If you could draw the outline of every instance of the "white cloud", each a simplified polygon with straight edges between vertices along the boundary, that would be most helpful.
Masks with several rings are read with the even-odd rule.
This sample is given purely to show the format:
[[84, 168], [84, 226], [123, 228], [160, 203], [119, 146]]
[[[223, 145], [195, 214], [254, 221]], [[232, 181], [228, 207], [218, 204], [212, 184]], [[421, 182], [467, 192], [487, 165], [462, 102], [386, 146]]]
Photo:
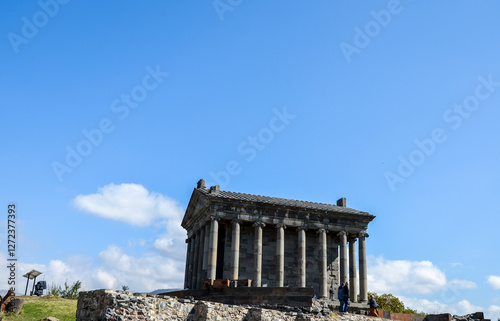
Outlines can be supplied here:
[[97, 288], [112, 289], [120, 289], [120, 285], [118, 280], [111, 274], [99, 268], [97, 271], [96, 276], [97, 284], [103, 285]]
[[163, 237], [165, 238], [156, 239], [153, 245], [153, 248], [157, 250], [158, 252], [163, 253], [168, 253], [171, 249], [173, 245], [173, 241], [172, 238], [167, 237]]
[[[132, 291], [148, 292], [160, 288], [182, 288], [184, 279], [185, 254], [186, 246], [184, 240], [186, 235], [180, 224], [184, 211], [175, 200], [158, 193], [150, 192], [140, 184], [110, 184], [98, 189], [97, 194], [79, 195], [73, 200], [74, 205], [79, 209], [104, 218], [124, 222], [131, 225], [142, 227], [154, 224], [164, 229], [164, 233], [151, 242], [140, 239], [128, 241], [131, 250], [137, 247], [143, 248], [143, 254], [139, 256], [130, 255], [123, 249], [114, 245], [109, 246], [94, 258], [77, 255], [61, 260], [52, 260], [47, 265], [35, 264], [20, 264], [19, 271], [27, 271], [33, 268], [43, 272], [41, 280], [46, 280], [49, 285], [56, 284], [62, 285], [66, 281], [71, 284], [78, 280], [82, 281], [84, 290], [107, 288], [118, 289], [123, 285], [128, 285]], [[0, 289], [5, 288], [3, 280], [0, 280]]]
[[490, 305], [488, 308], [488, 309], [485, 314], [485, 318], [492, 320], [495, 320], [500, 318], [500, 306], [496, 305]]
[[[472, 281], [460, 279], [447, 280], [446, 274], [442, 271], [430, 261], [411, 261], [397, 260], [395, 261], [387, 260], [381, 257], [368, 257], [368, 287], [370, 291], [380, 293], [391, 293], [397, 296], [407, 307], [430, 314], [441, 313], [449, 313], [459, 315], [464, 315], [480, 311], [484, 311], [483, 307], [475, 305], [464, 298], [464, 293], [463, 289], [472, 289], [477, 287], [476, 283]], [[438, 294], [439, 300], [431, 301], [426, 299], [414, 298], [401, 294]]]
[[472, 289], [477, 287], [477, 285], [476, 283], [472, 281], [455, 279], [449, 282], [449, 287], [464, 289]]
[[490, 275], [488, 278], [487, 282], [492, 288], [496, 289], [500, 289], [500, 276]]
[[[32, 264], [24, 262], [19, 262], [17, 273], [18, 277], [16, 288], [17, 292], [24, 294], [26, 282], [22, 275], [33, 268], [44, 273], [36, 279], [47, 281], [48, 286], [57, 285], [72, 284], [76, 281], [81, 280], [83, 290], [104, 289], [120, 289], [122, 285], [128, 285], [132, 291], [143, 292], [148, 292], [161, 288], [183, 288], [186, 247], [185, 241], [186, 234], [180, 225], [184, 211], [175, 201], [159, 193], [150, 192], [140, 184], [110, 184], [98, 189], [97, 194], [79, 195], [73, 200], [76, 207], [80, 209], [104, 218], [124, 222], [134, 226], [145, 226], [153, 224], [163, 229], [163, 233], [152, 240], [134, 239], [129, 240], [129, 250], [134, 254], [139, 246], [141, 255], [132, 255], [126, 250], [114, 245], [110, 245], [94, 257], [88, 257], [80, 255], [74, 255], [64, 259], [54, 259], [45, 264]], [[0, 279], [0, 289], [8, 289], [7, 279]], [[0, 253], [0, 260], [6, 261], [5, 253]]]
[[484, 311], [484, 308], [480, 306], [477, 306], [473, 304], [466, 300], [462, 300], [456, 304], [458, 312], [456, 314], [460, 315], [464, 315], [477, 312]]
[[149, 191], [141, 185], [137, 184], [123, 184], [117, 185], [112, 183], [98, 189], [98, 193], [86, 195], [79, 195], [72, 201], [78, 209], [85, 211], [104, 218], [124, 222], [134, 226], [138, 226], [142, 227], [150, 225], [156, 220], [173, 220], [178, 226], [183, 214], [183, 210], [175, 200], [161, 194]]
[[[164, 195], [158, 193], [150, 192], [141, 185], [135, 184], [123, 184], [117, 185], [112, 183], [100, 188], [96, 194], [82, 195], [78, 195], [73, 201], [76, 207], [81, 210], [86, 211], [98, 216], [113, 220], [124, 222], [134, 226], [139, 226], [143, 227], [151, 224], [157, 221], [157, 225], [165, 229], [165, 233], [155, 240], [150, 248], [163, 255], [167, 255], [173, 259], [184, 260], [185, 256], [185, 251], [184, 253], [186, 233], [180, 225], [184, 212], [177, 202]], [[130, 245], [137, 246], [145, 246], [145, 240], [136, 240]]]
[[437, 267], [433, 265], [430, 261], [420, 261], [386, 260], [381, 257], [375, 258], [371, 257], [369, 260], [368, 272], [369, 270], [368, 281], [369, 291], [381, 293], [397, 293], [404, 292], [409, 293], [428, 294], [447, 288], [447, 282], [445, 274]]
[[[119, 284], [113, 283], [114, 288], [122, 286], [120, 285], [128, 285], [132, 291], [151, 291], [160, 288], [182, 288], [184, 280], [184, 261], [180, 260], [176, 260], [155, 254], [149, 254], [139, 257], [134, 257], [127, 254], [120, 248], [116, 246], [109, 246], [106, 250], [100, 253], [97, 260], [101, 267], [116, 279]], [[182, 250], [185, 251], [185, 246]]]
[[163, 255], [180, 260], [184, 260], [186, 254], [184, 250], [186, 245], [185, 242], [186, 237], [186, 233], [180, 225], [180, 221], [175, 221], [171, 220], [167, 222], [166, 221], [165, 232], [156, 239], [152, 245], [152, 249]]
[[474, 305], [466, 300], [462, 300], [456, 303], [450, 304], [446, 304], [441, 302], [435, 301], [431, 301], [424, 299], [420, 299], [397, 296], [404, 302], [405, 306], [409, 307], [418, 311], [423, 312], [428, 314], [449, 313], [455, 315], [464, 315], [484, 310], [483, 307]]
[[[138, 257], [127, 255], [123, 249], [112, 245], [99, 253], [95, 260], [80, 256], [70, 257], [64, 260], [53, 260], [46, 264], [32, 264], [19, 262], [17, 273], [17, 283], [16, 292], [24, 294], [26, 281], [21, 275], [34, 268], [43, 273], [36, 281], [46, 280], [49, 287], [54, 284], [62, 285], [67, 281], [69, 285], [80, 279], [82, 283], [83, 290], [104, 289], [121, 289], [121, 285], [128, 285], [132, 291], [143, 292], [149, 292], [161, 288], [183, 288], [185, 261], [165, 257], [154, 253], [147, 253]], [[6, 278], [0, 280], [0, 289], [4, 290], [9, 288]], [[5, 254], [0, 253], [0, 260], [6, 261]], [[185, 255], [185, 246], [181, 249]], [[31, 281], [28, 292], [31, 290], [32, 285]]]
[[445, 303], [448, 301], [449, 291], [455, 300], [459, 289], [472, 289], [478, 287], [475, 282], [467, 280], [455, 279], [448, 281], [446, 275], [436, 266], [432, 262], [428, 261], [387, 260], [382, 257], [368, 257], [368, 283], [369, 291], [380, 293], [388, 293], [399, 294], [403, 293], [412, 294], [428, 294], [435, 293], [439, 291], [448, 290], [444, 296]]
[[127, 244], [130, 248], [143, 247], [146, 245], [146, 241], [143, 239], [130, 239]]

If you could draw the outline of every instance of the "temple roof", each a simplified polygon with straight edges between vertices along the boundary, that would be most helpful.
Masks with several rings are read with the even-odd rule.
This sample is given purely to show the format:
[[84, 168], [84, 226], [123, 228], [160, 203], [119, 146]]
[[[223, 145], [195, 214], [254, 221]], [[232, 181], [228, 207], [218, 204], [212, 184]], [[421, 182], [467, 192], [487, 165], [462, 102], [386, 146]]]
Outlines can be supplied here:
[[346, 201], [344, 197], [337, 201], [337, 205], [312, 202], [226, 191], [221, 191], [218, 185], [207, 188], [205, 181], [201, 179], [193, 191], [182, 222], [181, 226], [191, 233], [207, 222], [213, 215], [226, 220], [238, 219], [244, 221], [258, 221], [268, 224], [284, 224], [288, 226], [302, 226], [306, 225], [310, 228], [326, 228], [330, 230], [353, 232], [359, 232], [364, 231], [375, 216], [365, 212], [346, 207]]
[[198, 188], [196, 190], [206, 195], [211, 200], [220, 200], [237, 201], [279, 206], [300, 208], [310, 210], [332, 211], [339, 213], [363, 215], [372, 216], [372, 215], [366, 212], [356, 210], [351, 208], [329, 204], [320, 203], [296, 200], [273, 197], [226, 191], [211, 192], [210, 189]]

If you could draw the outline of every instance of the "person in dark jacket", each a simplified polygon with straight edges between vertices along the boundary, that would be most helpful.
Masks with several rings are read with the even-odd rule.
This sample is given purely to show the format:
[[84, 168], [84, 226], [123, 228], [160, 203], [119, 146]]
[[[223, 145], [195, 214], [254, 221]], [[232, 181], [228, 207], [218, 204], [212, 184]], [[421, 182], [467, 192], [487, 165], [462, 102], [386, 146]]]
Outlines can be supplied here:
[[338, 290], [337, 297], [338, 295], [339, 305], [339, 312], [343, 312], [343, 286], [344, 285], [340, 284]]
[[375, 300], [374, 295], [372, 294], [369, 302], [370, 308], [369, 316], [373, 316], [378, 317], [378, 305]]
[[344, 303], [343, 306], [344, 308], [342, 312], [348, 313], [349, 297], [349, 286], [348, 282], [345, 282], [343, 289], [343, 299]]

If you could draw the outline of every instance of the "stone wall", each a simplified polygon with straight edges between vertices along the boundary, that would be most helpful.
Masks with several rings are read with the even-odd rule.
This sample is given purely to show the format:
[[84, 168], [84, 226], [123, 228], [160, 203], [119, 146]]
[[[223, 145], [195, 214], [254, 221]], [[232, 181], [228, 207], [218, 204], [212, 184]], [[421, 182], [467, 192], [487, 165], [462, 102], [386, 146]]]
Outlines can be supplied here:
[[76, 321], [114, 321], [137, 320], [158, 321], [162, 320], [183, 321], [200, 321], [204, 320], [213, 321], [231, 320], [238, 321], [265, 321], [269, 320], [294, 321], [344, 320], [349, 321], [374, 321], [370, 317], [352, 314], [339, 316], [330, 310], [327, 303], [316, 301], [314, 307], [302, 308], [272, 306], [275, 309], [252, 306], [240, 306], [202, 301], [198, 301], [146, 294], [107, 290], [94, 290], [96, 291], [80, 292], [78, 302], [76, 317]]
[[313, 306], [314, 288], [282, 287], [241, 287], [233, 288], [227, 287], [225, 288], [214, 288], [191, 290], [174, 291], [158, 294], [162, 295], [184, 299], [189, 298], [196, 300], [208, 301], [234, 305], [255, 305], [286, 306], [301, 307], [308, 308]]
[[196, 311], [194, 308], [195, 304], [171, 298], [165, 298], [154, 295], [126, 292], [107, 290], [94, 290], [96, 291], [80, 292], [79, 295], [76, 316], [77, 321], [84, 321], [151, 320], [191, 320], [193, 315]]
[[262, 307], [246, 305], [242, 306], [187, 299], [180, 299], [173, 297], [108, 290], [94, 290], [96, 291], [80, 292], [79, 295], [76, 316], [76, 321], [126, 321], [130, 320], [159, 321], [221, 321], [225, 320], [238, 321], [318, 321], [322, 320], [353, 321], [395, 320], [404, 321], [485, 321], [483, 313], [479, 312], [461, 317], [448, 314], [430, 315], [415, 315], [392, 313], [385, 311], [379, 311], [381, 318], [376, 318], [358, 314], [336, 314], [336, 306], [331, 306], [334, 302], [323, 300], [314, 300], [312, 307], [296, 307], [273, 305]]

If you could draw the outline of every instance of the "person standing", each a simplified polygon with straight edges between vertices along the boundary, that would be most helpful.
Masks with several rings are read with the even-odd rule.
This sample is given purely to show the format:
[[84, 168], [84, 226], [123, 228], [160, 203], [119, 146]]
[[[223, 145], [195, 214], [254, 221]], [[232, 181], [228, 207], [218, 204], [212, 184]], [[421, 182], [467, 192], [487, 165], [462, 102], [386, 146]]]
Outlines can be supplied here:
[[370, 309], [369, 316], [373, 316], [378, 317], [378, 305], [375, 300], [374, 296], [372, 293], [369, 303]]
[[343, 307], [344, 305], [344, 311], [342, 312], [348, 313], [349, 297], [349, 286], [348, 282], [345, 282], [343, 289], [343, 298], [344, 302]]
[[338, 290], [337, 297], [338, 295], [339, 305], [339, 312], [344, 312], [343, 309], [344, 311], [343, 303], [344, 305], [343, 294], [343, 286], [344, 285], [340, 284]]

